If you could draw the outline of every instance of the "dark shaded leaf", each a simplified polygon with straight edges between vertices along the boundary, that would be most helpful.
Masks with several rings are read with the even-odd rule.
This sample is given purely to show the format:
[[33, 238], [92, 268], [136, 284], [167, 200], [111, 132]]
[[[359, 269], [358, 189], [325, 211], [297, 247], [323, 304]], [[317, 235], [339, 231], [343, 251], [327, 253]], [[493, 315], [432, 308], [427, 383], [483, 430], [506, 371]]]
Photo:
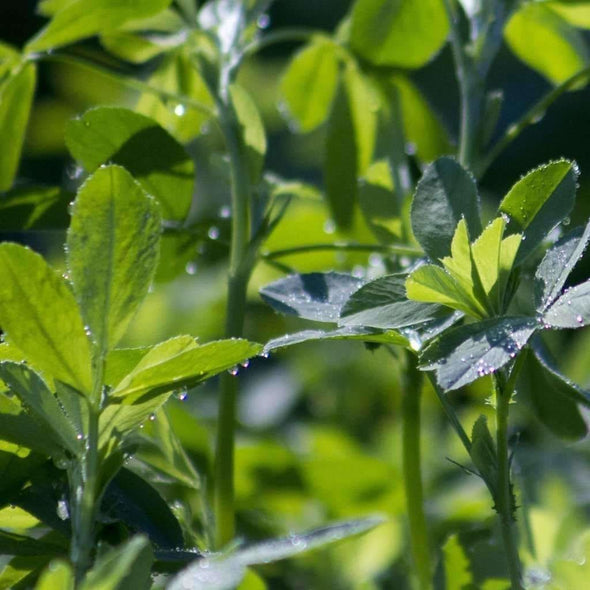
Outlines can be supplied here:
[[0, 530], [0, 553], [4, 555], [32, 556], [47, 555], [63, 555], [64, 549], [62, 546], [46, 542], [29, 537]]
[[69, 223], [68, 205], [73, 200], [73, 194], [65, 191], [58, 187], [42, 187], [29, 186], [15, 188], [2, 197], [0, 201], [0, 230], [4, 231], [60, 229], [65, 229]]
[[496, 498], [497, 474], [498, 467], [496, 447], [488, 428], [486, 416], [481, 415], [476, 421], [473, 426], [470, 453], [471, 458], [478, 472], [488, 488], [495, 502]]

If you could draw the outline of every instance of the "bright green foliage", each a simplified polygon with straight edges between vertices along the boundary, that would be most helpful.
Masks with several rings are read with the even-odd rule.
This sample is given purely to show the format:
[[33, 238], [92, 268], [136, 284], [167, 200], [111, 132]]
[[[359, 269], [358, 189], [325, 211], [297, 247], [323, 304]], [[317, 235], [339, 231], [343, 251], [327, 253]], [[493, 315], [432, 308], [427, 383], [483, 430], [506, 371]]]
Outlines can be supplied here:
[[[36, 84], [36, 66], [31, 63], [21, 64], [14, 74], [0, 82], [0, 125], [6, 145], [0, 159], [0, 191], [5, 191], [12, 187], [18, 167]], [[0, 69], [2, 66], [2, 59], [0, 59]]]
[[118, 29], [121, 25], [130, 20], [151, 16], [165, 9], [170, 4], [172, 0], [76, 0], [60, 6], [50, 22], [40, 33], [29, 42], [25, 49], [29, 53], [40, 52], [70, 44], [88, 37]]
[[376, 65], [385, 65], [409, 68], [423, 66], [441, 48], [446, 39], [449, 26], [442, 0], [424, 0], [417, 2], [410, 0], [358, 0], [353, 6], [350, 34], [350, 44], [359, 55]]
[[0, 246], [0, 273], [3, 279], [0, 285], [0, 322], [10, 342], [17, 346], [31, 363], [49, 377], [61, 380], [85, 394], [90, 394], [92, 386], [90, 345], [76, 301], [65, 279], [57, 274], [44, 260], [41, 256], [20, 245], [5, 243]]
[[584, 38], [577, 30], [549, 6], [536, 2], [523, 3], [522, 8], [516, 12], [509, 22], [505, 30], [505, 38], [513, 52], [530, 67], [534, 69], [557, 85], [576, 73], [587, 65], [590, 57]]
[[60, 560], [50, 562], [47, 568], [43, 573], [35, 586], [35, 590], [74, 590], [74, 578], [72, 570], [68, 563]]
[[66, 130], [66, 142], [73, 155], [91, 173], [104, 163], [113, 163], [125, 167], [141, 184], [146, 191], [158, 199], [162, 207], [162, 214], [165, 219], [182, 220], [186, 217], [192, 200], [194, 180], [194, 164], [182, 146], [153, 120], [127, 109], [110, 107], [100, 107], [86, 112], [82, 117], [70, 121]]
[[141, 187], [125, 169], [117, 166], [100, 167], [81, 187], [75, 203], [75, 210], [69, 230], [67, 243], [69, 272], [84, 320], [99, 351], [106, 351], [114, 348], [126, 330], [138, 307], [147, 293], [155, 272], [158, 256], [158, 243], [160, 223], [159, 207], [156, 201], [145, 193]]

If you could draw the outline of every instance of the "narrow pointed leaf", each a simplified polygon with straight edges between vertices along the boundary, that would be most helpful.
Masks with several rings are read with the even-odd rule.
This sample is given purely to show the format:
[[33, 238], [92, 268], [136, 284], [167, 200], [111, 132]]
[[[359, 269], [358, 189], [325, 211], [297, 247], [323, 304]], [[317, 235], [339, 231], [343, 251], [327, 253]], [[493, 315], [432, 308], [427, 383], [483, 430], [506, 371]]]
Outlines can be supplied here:
[[362, 287], [363, 281], [351, 275], [333, 272], [326, 273], [313, 273], [292, 275], [274, 282], [261, 289], [260, 294], [263, 300], [273, 307], [278, 312], [316, 321], [331, 322], [337, 322], [340, 315], [340, 310], [353, 292]]
[[113, 348], [124, 334], [137, 309], [147, 293], [157, 266], [160, 228], [159, 206], [155, 200], [146, 194], [140, 186], [125, 169], [118, 166], [101, 167], [84, 183], [77, 196], [67, 241], [68, 265], [76, 296], [84, 319], [99, 350], [105, 352]]
[[585, 228], [580, 227], [573, 230], [563, 237], [547, 251], [543, 259], [537, 268], [535, 275], [535, 287], [534, 291], [536, 308], [539, 312], [543, 312], [558, 298], [569, 275], [583, 255], [590, 240], [590, 221]]
[[75, 298], [65, 281], [50, 268], [41, 256], [26, 248], [16, 244], [4, 243], [0, 247], [0, 323], [9, 340], [21, 350], [32, 364], [43, 372], [72, 386], [81, 392], [89, 393], [92, 387], [90, 346]]
[[411, 221], [414, 235], [424, 250], [433, 261], [449, 255], [451, 251], [451, 243], [460, 219], [465, 218], [470, 240], [474, 240], [481, 232], [481, 226], [478, 195], [474, 177], [452, 158], [442, 157], [427, 167], [417, 186], [411, 209]]
[[504, 366], [516, 356], [539, 326], [535, 319], [526, 317], [506, 317], [490, 319], [452, 329], [445, 333], [426, 348], [420, 360], [423, 369], [436, 371], [437, 382], [446, 391], [457, 389], [474, 381], [479, 378], [492, 373]]
[[350, 39], [351, 46], [361, 56], [374, 64], [411, 68], [419, 67], [427, 63], [445, 42], [448, 32], [448, 21], [442, 0], [422, 0], [418, 3], [414, 0], [358, 0], [353, 6]]
[[498, 468], [496, 448], [488, 427], [486, 417], [482, 415], [476, 421], [473, 426], [470, 453], [473, 462], [479, 473], [489, 489], [494, 499], [496, 499], [497, 473]]
[[32, 63], [27, 63], [16, 73], [8, 77], [0, 86], [0, 127], [5, 145], [10, 147], [4, 149], [0, 161], [0, 192], [10, 189], [13, 184], [19, 164], [36, 83], [36, 66]]
[[546, 311], [543, 316], [543, 323], [554, 328], [570, 328], [575, 329], [580, 328], [586, 325], [590, 322], [590, 280], [586, 282], [566, 290]]
[[39, 52], [63, 46], [100, 33], [105, 33], [119, 28], [124, 22], [153, 15], [165, 9], [170, 4], [172, 0], [94, 0], [90, 3], [86, 0], [76, 0], [60, 6], [52, 19], [29, 43], [25, 48], [28, 53]]
[[68, 205], [73, 199], [73, 194], [58, 187], [26, 186], [17, 186], [3, 196], [0, 202], [0, 230], [5, 231], [34, 230], [62, 230], [68, 226], [70, 219], [68, 212]]
[[61, 445], [61, 447], [76, 455], [81, 451], [81, 444], [77, 438], [78, 434], [73, 425], [67, 418], [54, 395], [39, 376], [25, 365], [8, 362], [0, 362], [0, 377], [28, 408], [33, 417], [41, 423], [45, 430], [51, 433], [53, 441]]
[[521, 262], [537, 247], [552, 229], [569, 214], [574, 204], [578, 171], [574, 163], [566, 160], [559, 160], [542, 166], [530, 172], [513, 186], [500, 204], [499, 211], [509, 217], [509, 222], [507, 228], [508, 233], [523, 233], [523, 240], [519, 249], [516, 262]]
[[126, 168], [129, 173], [134, 176], [148, 193], [157, 198], [162, 207], [163, 218], [174, 220], [184, 220], [189, 210], [192, 199], [194, 184], [194, 163], [182, 146], [153, 119], [124, 108], [114, 107], [99, 107], [90, 110], [80, 117], [72, 120], [66, 126], [66, 143], [73, 156], [91, 173], [105, 163], [117, 164]]
[[288, 113], [301, 131], [308, 132], [314, 129], [325, 121], [329, 115], [338, 84], [338, 59], [335, 51], [336, 47], [332, 42], [317, 40], [298, 52], [291, 61], [281, 81], [281, 90]]
[[408, 300], [406, 294], [406, 283], [407, 275], [399, 274], [379, 278], [363, 286], [352, 294], [343, 307], [339, 323], [348, 326], [364, 326], [385, 329], [393, 329], [406, 327], [427, 322], [440, 316], [443, 310], [441, 306]]

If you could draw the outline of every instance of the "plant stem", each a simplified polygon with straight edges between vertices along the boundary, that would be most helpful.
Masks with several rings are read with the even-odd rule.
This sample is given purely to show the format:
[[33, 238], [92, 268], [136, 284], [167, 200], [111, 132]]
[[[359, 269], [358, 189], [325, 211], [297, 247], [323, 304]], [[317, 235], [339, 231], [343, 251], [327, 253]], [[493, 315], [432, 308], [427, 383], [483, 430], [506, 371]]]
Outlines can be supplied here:
[[510, 464], [508, 442], [508, 424], [509, 406], [512, 393], [511, 388], [505, 387], [501, 377], [494, 378], [496, 402], [497, 431], [496, 436], [497, 440], [498, 472], [496, 507], [499, 516], [501, 530], [512, 590], [523, 590], [521, 574], [521, 566], [517, 548], [514, 515], [515, 505], [510, 476]]
[[402, 445], [404, 485], [409, 522], [411, 551], [420, 590], [429, 590], [432, 586], [432, 569], [429, 538], [424, 510], [424, 497], [421, 470], [420, 436], [421, 430], [420, 404], [423, 379], [417, 367], [417, 359], [413, 353], [406, 351], [405, 373], [403, 377], [402, 422]]
[[327, 243], [313, 244], [277, 250], [260, 254], [263, 259], [271, 260], [282, 257], [299, 254], [304, 254], [316, 251], [337, 251], [382, 252], [404, 256], [421, 257], [425, 254], [421, 249], [408, 246], [400, 246], [393, 244], [363, 244], [351, 242], [337, 242], [335, 243]]

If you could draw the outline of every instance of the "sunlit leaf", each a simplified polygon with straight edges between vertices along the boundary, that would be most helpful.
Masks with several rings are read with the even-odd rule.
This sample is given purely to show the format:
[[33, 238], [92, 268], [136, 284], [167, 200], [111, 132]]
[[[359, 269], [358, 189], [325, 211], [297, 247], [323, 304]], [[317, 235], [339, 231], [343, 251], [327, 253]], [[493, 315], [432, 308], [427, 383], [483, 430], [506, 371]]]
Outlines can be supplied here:
[[158, 199], [162, 207], [162, 214], [165, 219], [184, 220], [188, 212], [192, 200], [194, 181], [194, 163], [182, 146], [167, 132], [153, 120], [127, 109], [115, 107], [98, 107], [88, 111], [79, 118], [71, 120], [66, 127], [66, 142], [71, 153], [91, 173], [105, 163], [119, 164], [135, 177], [147, 192]]
[[100, 352], [105, 352], [114, 347], [123, 335], [149, 288], [157, 265], [160, 228], [159, 207], [156, 201], [145, 193], [141, 187], [123, 167], [109, 166], [98, 169], [84, 184], [78, 192], [67, 241], [68, 266], [75, 293], [85, 322]]
[[0, 324], [11, 342], [15, 344], [37, 368], [51, 376], [71, 385], [81, 392], [90, 393], [92, 386], [90, 344], [74, 296], [63, 278], [50, 268], [42, 257], [27, 248], [16, 244], [6, 243], [0, 245], [0, 273], [3, 279], [0, 283]]
[[42, 574], [35, 586], [35, 590], [74, 590], [75, 579], [73, 571], [69, 563], [59, 560], [52, 561]]

